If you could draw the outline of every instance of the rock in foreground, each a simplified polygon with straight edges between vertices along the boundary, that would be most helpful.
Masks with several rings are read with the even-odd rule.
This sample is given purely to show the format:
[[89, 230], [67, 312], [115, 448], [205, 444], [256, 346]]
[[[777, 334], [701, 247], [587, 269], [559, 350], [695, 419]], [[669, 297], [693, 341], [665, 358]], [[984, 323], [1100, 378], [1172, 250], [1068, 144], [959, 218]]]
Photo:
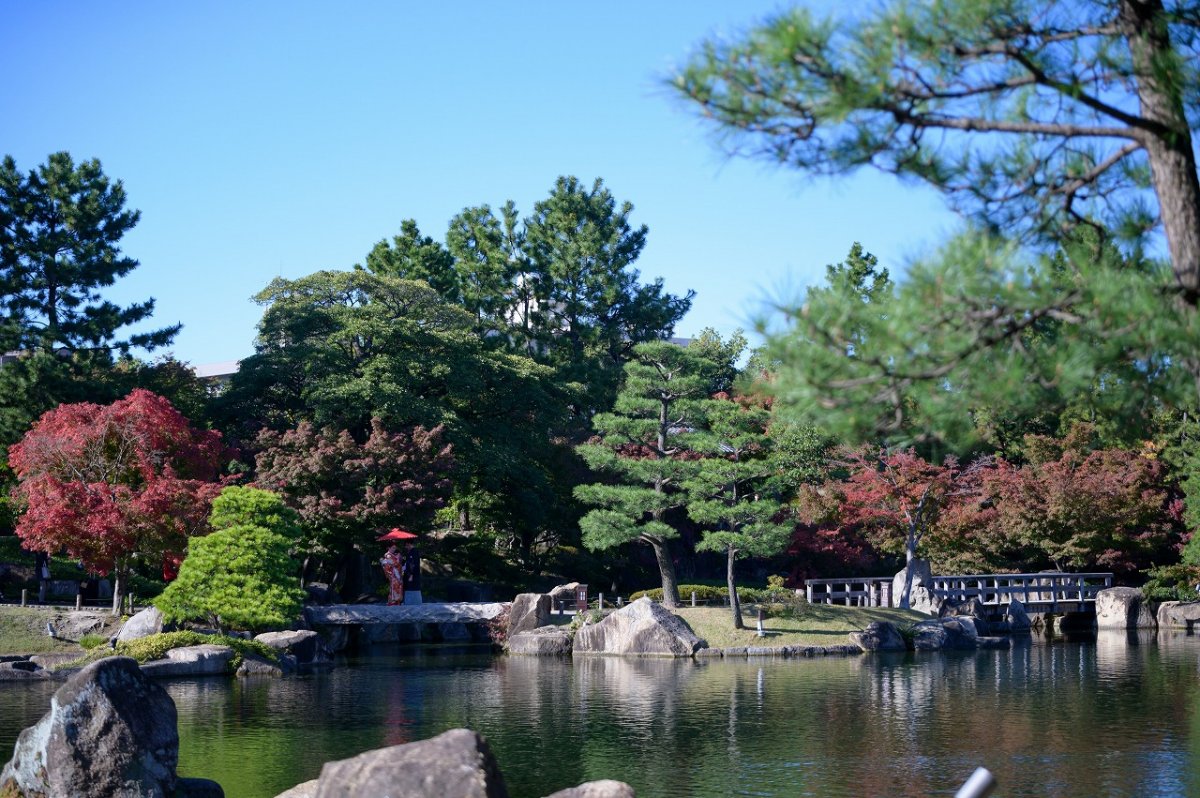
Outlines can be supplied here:
[[371, 751], [350, 759], [327, 763], [322, 769], [315, 794], [316, 798], [345, 798], [349, 796], [410, 796], [414, 798], [507, 798], [507, 792], [495, 758], [481, 735], [465, 729], [455, 729], [428, 740]]
[[12, 759], [0, 774], [0, 795], [76, 798], [101, 798], [143, 796], [171, 796], [177, 785], [178, 738], [175, 705], [165, 690], [142, 675], [135, 659], [112, 656], [82, 669], [54, 694], [50, 711], [35, 725], [20, 733]]
[[[454, 729], [427, 740], [371, 751], [349, 759], [326, 763], [318, 780], [302, 783], [275, 798], [378, 798], [385, 796], [412, 798], [508, 798], [508, 793], [497, 763], [485, 740], [475, 732], [465, 729]], [[632, 788], [621, 782], [599, 780], [554, 793], [552, 798], [635, 798]]]
[[573, 647], [574, 654], [614, 654], [623, 655], [689, 657], [698, 649], [705, 645], [680, 618], [647, 597], [643, 597], [610, 614], [598, 623], [585, 625], [576, 632]]

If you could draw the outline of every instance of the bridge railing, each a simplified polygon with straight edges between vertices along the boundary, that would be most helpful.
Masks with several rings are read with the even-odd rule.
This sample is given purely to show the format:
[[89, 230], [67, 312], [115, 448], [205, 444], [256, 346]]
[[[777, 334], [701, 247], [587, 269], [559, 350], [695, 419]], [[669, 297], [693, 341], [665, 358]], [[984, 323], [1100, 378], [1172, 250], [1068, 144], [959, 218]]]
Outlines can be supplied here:
[[1094, 601], [1099, 591], [1112, 586], [1113, 575], [1109, 573], [1056, 573], [1045, 572], [1026, 574], [982, 574], [943, 576], [933, 576], [933, 591], [944, 599], [958, 601], [977, 599], [986, 605], [1004, 605], [1015, 597], [1025, 604], [1085, 603]]
[[[1098, 591], [1112, 586], [1112, 573], [1086, 573], [1042, 572], [1026, 574], [978, 574], [935, 576], [931, 580], [934, 592], [943, 599], [961, 601], [976, 598], [986, 605], [996, 606], [1007, 603], [1015, 597], [1025, 604], [1085, 603], [1094, 601]], [[811, 579], [806, 581], [806, 598], [811, 603], [840, 604], [849, 606], [886, 607], [897, 606], [899, 597], [892, 594], [892, 577], [872, 577], [868, 578]]]
[[892, 577], [868, 577], [848, 579], [808, 579], [805, 584], [806, 598], [809, 603], [840, 604], [850, 606], [889, 607], [894, 605], [891, 594]]

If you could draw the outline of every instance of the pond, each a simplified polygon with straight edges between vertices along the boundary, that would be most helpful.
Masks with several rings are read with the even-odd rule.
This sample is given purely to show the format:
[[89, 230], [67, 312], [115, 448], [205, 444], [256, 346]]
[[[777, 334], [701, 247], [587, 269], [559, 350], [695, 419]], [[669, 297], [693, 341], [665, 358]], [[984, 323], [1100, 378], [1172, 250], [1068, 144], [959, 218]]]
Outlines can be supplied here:
[[[963, 653], [704, 662], [597, 658], [567, 660], [505, 657], [470, 648], [392, 648], [347, 660], [341, 668], [308, 678], [236, 680], [216, 678], [165, 683], [180, 710], [180, 774], [215, 778], [231, 798], [268, 798], [318, 774], [322, 763], [375, 748], [424, 739], [456, 726], [478, 730], [490, 741], [514, 798], [535, 798], [590, 779], [613, 778], [631, 783], [640, 796], [950, 796], [978, 764], [993, 770], [1001, 784], [996, 796], [1200, 796], [1200, 636], [1108, 633], [1084, 640], [1022, 640], [1010, 650]], [[0, 685], [0, 745], [6, 757], [19, 730], [40, 718], [56, 685]]]

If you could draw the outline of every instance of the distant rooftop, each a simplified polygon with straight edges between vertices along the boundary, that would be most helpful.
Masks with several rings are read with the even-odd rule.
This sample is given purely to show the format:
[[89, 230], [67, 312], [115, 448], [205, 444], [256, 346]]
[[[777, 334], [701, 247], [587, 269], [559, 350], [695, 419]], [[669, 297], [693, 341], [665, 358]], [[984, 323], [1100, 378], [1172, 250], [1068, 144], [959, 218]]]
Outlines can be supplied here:
[[194, 366], [193, 365], [192, 369], [198, 378], [205, 379], [228, 377], [237, 372], [239, 368], [240, 360], [229, 360], [225, 361]]

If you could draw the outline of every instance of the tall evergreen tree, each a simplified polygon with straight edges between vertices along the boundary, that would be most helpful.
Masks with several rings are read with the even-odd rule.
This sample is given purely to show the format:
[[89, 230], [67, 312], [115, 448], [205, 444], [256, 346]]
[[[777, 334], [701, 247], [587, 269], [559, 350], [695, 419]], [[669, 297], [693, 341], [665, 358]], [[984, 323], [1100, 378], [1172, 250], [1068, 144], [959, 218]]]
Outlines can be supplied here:
[[735, 563], [739, 557], [778, 555], [789, 543], [792, 525], [776, 522], [782, 506], [779, 500], [768, 492], [777, 467], [772, 455], [772, 441], [767, 432], [770, 412], [748, 400], [733, 400], [723, 395], [704, 403], [705, 434], [697, 436], [692, 446], [705, 456], [696, 462], [696, 471], [683, 483], [688, 495], [688, 515], [706, 530], [696, 549], [723, 552], [726, 556], [726, 578], [734, 629], [744, 628], [736, 586]]
[[138, 222], [139, 212], [125, 209], [126, 195], [121, 181], [110, 182], [96, 159], [75, 164], [68, 152], [57, 152], [36, 169], [23, 176], [9, 155], [0, 164], [0, 302], [7, 346], [52, 353], [58, 350], [122, 350], [135, 346], [150, 349], [170, 343], [180, 325], [118, 338], [119, 329], [148, 318], [155, 307], [152, 299], [123, 308], [102, 298], [100, 290], [132, 271], [139, 263], [121, 252], [119, 241]]
[[592, 421], [599, 438], [576, 449], [593, 470], [612, 476], [612, 481], [582, 485], [575, 489], [576, 498], [595, 507], [579, 521], [585, 546], [598, 551], [637, 541], [652, 547], [662, 579], [664, 605], [676, 607], [679, 600], [675, 570], [668, 544], [679, 533], [667, 520], [668, 512], [687, 503], [682, 484], [696, 471], [696, 453], [692, 443], [702, 420], [701, 403], [708, 394], [708, 382], [702, 374], [707, 362], [693, 351], [665, 342], [646, 342], [633, 347], [634, 358], [624, 366], [625, 380], [612, 412], [597, 414]]

